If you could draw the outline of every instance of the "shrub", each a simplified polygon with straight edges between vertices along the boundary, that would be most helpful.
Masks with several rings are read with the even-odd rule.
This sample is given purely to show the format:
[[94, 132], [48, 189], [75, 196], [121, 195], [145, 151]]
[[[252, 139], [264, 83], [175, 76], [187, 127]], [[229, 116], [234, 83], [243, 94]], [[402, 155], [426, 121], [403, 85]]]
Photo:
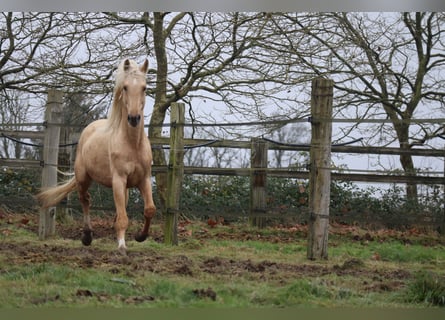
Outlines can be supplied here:
[[[368, 227], [377, 227], [402, 228], [422, 225], [439, 226], [443, 223], [443, 215], [444, 201], [441, 186], [423, 186], [418, 199], [414, 203], [406, 200], [404, 188], [395, 185], [387, 189], [379, 189], [374, 187], [360, 188], [355, 183], [344, 181], [333, 181], [331, 185], [330, 213], [331, 221], [349, 224], [357, 224]], [[185, 175], [180, 196], [180, 211], [190, 218], [204, 218], [221, 215], [230, 220], [242, 220], [248, 217], [249, 207], [250, 181], [249, 177], [233, 176]], [[308, 204], [309, 188], [308, 181], [294, 178], [280, 178], [268, 177], [267, 182], [267, 196], [266, 201], [268, 218], [266, 222], [289, 224], [308, 222]], [[3, 168], [0, 171], [0, 197], [2, 204], [18, 210], [31, 211], [37, 206], [32, 196], [38, 191], [41, 173], [39, 169], [26, 169], [14, 170]], [[93, 184], [90, 190], [92, 201], [92, 210], [114, 212], [113, 196], [110, 189]], [[142, 219], [143, 201], [138, 191], [131, 189], [128, 210], [130, 218], [137, 217]], [[70, 205], [76, 208], [73, 212], [81, 213], [81, 207], [74, 192]], [[157, 208], [161, 208], [155, 182], [153, 188], [153, 195]]]
[[200, 216], [215, 215], [226, 213], [231, 213], [240, 216], [247, 215], [249, 207], [249, 180], [245, 177], [229, 177], [223, 176], [219, 177], [213, 176], [184, 176], [183, 186], [180, 198], [180, 209], [187, 214]]
[[38, 170], [28, 169], [18, 169], [14, 170], [10, 168], [0, 168], [0, 195], [4, 196], [8, 196], [20, 194], [31, 194], [37, 191], [37, 189], [40, 184], [40, 176], [36, 175]]
[[22, 169], [0, 168], [0, 201], [2, 206], [9, 208], [15, 212], [27, 212], [32, 211], [35, 207], [36, 203], [33, 197], [33, 195], [37, 192], [40, 185], [41, 178], [39, 169]]

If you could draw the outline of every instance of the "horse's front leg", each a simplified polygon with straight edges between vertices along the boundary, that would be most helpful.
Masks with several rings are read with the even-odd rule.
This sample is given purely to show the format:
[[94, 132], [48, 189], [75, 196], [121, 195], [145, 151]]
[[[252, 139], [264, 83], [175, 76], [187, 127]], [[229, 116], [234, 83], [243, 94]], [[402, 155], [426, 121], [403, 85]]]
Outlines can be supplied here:
[[139, 233], [135, 235], [135, 241], [141, 242], [145, 240], [148, 236], [150, 224], [152, 218], [155, 214], [156, 210], [153, 199], [152, 195], [152, 191], [151, 178], [147, 177], [139, 187], [142, 196], [144, 201], [144, 214], [145, 222], [143, 228]]
[[116, 218], [114, 226], [116, 231], [118, 244], [118, 250], [123, 253], [126, 253], [125, 235], [128, 225], [128, 219], [126, 209], [127, 192], [126, 185], [126, 178], [119, 176], [114, 176], [112, 181], [113, 195], [115, 204], [116, 212]]

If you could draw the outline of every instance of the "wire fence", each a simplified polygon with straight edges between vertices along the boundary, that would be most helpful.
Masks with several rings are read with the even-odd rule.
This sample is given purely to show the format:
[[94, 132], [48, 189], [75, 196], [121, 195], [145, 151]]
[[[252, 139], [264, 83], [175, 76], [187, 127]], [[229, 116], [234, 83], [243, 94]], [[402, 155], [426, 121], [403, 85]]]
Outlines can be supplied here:
[[[0, 137], [8, 140], [16, 144], [38, 148], [43, 148], [43, 143], [30, 142], [23, 138], [27, 134], [26, 130], [11, 134], [12, 130], [5, 130], [4, 127], [11, 127], [15, 128], [22, 127], [32, 127], [45, 128], [48, 126], [60, 126], [74, 128], [81, 128], [81, 125], [73, 124], [63, 124], [43, 121], [45, 122], [19, 123], [5, 123], [0, 125]], [[309, 122], [314, 121], [314, 117], [308, 117], [289, 119], [276, 119], [264, 121], [226, 123], [202, 123], [166, 124], [158, 125], [162, 127], [180, 126], [189, 127], [224, 127], [261, 126], [276, 125], [281, 126], [286, 124], [302, 122]], [[297, 148], [304, 148], [299, 151], [306, 151], [310, 148], [310, 144], [293, 143], [278, 141], [262, 136], [261, 138], [274, 146]], [[361, 119], [329, 119], [333, 123], [387, 123], [392, 121], [388, 119]], [[216, 139], [209, 140], [184, 146], [184, 150], [188, 150], [205, 147], [218, 147], [218, 144], [226, 140]], [[331, 170], [339, 170], [343, 172], [371, 173], [384, 174], [394, 174], [394, 170], [372, 170], [341, 168], [330, 167]], [[424, 152], [418, 155], [441, 157], [445, 157], [445, 151], [438, 149], [417, 148], [403, 151], [417, 155], [413, 152], [432, 150], [439, 151], [437, 152], [428, 154]], [[428, 119], [409, 119], [408, 123], [441, 124], [445, 122], [445, 118], [432, 118]], [[359, 142], [363, 142], [364, 138], [359, 138], [345, 142], [332, 144], [331, 147], [337, 147], [350, 146]], [[417, 170], [416, 175], [444, 175], [444, 171], [430, 170]], [[78, 144], [77, 140], [69, 143], [62, 143], [57, 146], [61, 149], [74, 147]], [[167, 143], [157, 144], [152, 144], [152, 149], [158, 149], [169, 150], [170, 146]], [[361, 145], [360, 147], [367, 148], [372, 148], [376, 151], [378, 147]], [[376, 152], [377, 154], [384, 154], [385, 150]], [[329, 121], [326, 119], [318, 119], [315, 121]], [[349, 150], [351, 154], [357, 152]], [[348, 150], [344, 150], [343, 153], [348, 153]], [[152, 125], [144, 125], [148, 128]], [[438, 138], [443, 138], [439, 134]], [[396, 151], [391, 151], [396, 155]]]
[[[369, 208], [353, 208], [345, 209], [339, 207], [333, 210], [332, 219], [352, 223], [359, 221], [375, 222], [397, 224], [397, 219], [402, 224], [407, 225], [411, 223], [436, 225], [443, 217], [443, 196], [435, 194], [435, 200], [436, 210], [431, 211], [431, 206], [428, 207], [429, 212], [423, 211], [420, 215], [413, 214], [401, 220], [402, 215], [397, 214], [392, 217], [388, 216], [389, 208], [383, 210], [381, 214], [377, 214], [377, 207], [372, 208], [374, 215], [369, 214]], [[238, 204], [229, 206], [224, 205], [229, 199], [222, 199], [219, 205], [215, 208], [215, 199], [207, 198], [208, 201], [197, 201], [200, 190], [193, 197], [195, 204], [182, 201], [181, 208], [183, 214], [190, 217], [206, 218], [210, 216], [221, 216], [227, 220], [236, 219], [248, 219], [248, 198], [243, 198]], [[267, 212], [262, 212], [262, 217], [283, 221], [305, 222], [308, 218], [308, 208], [303, 204], [276, 200], [270, 202]], [[193, 127], [227, 127], [256, 126], [281, 126], [286, 124], [328, 120], [324, 119], [316, 119], [309, 117], [294, 119], [277, 119], [266, 121], [227, 123], [193, 123], [175, 124], [176, 126]], [[35, 208], [36, 206], [32, 196], [18, 197], [11, 195], [0, 194], [3, 205], [15, 208], [22, 207]], [[77, 125], [42, 122], [40, 123], [26, 123], [2, 124], [0, 128], [14, 128], [25, 127], [44, 128], [48, 126], [61, 126], [81, 128]], [[102, 200], [102, 204], [94, 205], [93, 210], [106, 212], [113, 211], [114, 205], [111, 197], [98, 188], [94, 193], [99, 194], [97, 198]], [[16, 135], [8, 134], [0, 129], [1, 137], [12, 142], [36, 148], [42, 148], [43, 144], [25, 141], [26, 131], [19, 139]], [[194, 142], [184, 147], [185, 150], [208, 147], [216, 147], [223, 142], [228, 143], [223, 139], [214, 139], [209, 141]], [[394, 174], [394, 171], [382, 170], [366, 170], [329, 167], [329, 170], [383, 175]], [[333, 123], [347, 122], [362, 123], [390, 123], [390, 119], [331, 119]], [[310, 149], [310, 144], [296, 144], [278, 141], [263, 137], [272, 146]], [[435, 119], [411, 119], [406, 123], [443, 124], [445, 119], [439, 118]], [[129, 212], [142, 212], [141, 200], [136, 197], [130, 204]], [[423, 170], [416, 172], [416, 175], [432, 175], [441, 176], [444, 184], [443, 171], [433, 171]], [[346, 142], [331, 145], [335, 147], [346, 147], [363, 141], [363, 137]], [[80, 206], [65, 203], [61, 204], [73, 212], [80, 213]], [[72, 148], [76, 146], [77, 142], [59, 144], [59, 148]], [[153, 148], [167, 149], [171, 148], [164, 142], [153, 146]], [[445, 157], [445, 152], [438, 149], [434, 156]], [[238, 191], [230, 196], [231, 202], [235, 198], [240, 197], [240, 192]], [[291, 190], [295, 190], [297, 182], [293, 181], [289, 187]], [[171, 127], [173, 124], [162, 124], [161, 127]], [[245, 141], [247, 147], [250, 141]], [[55, 166], [57, 164], [44, 164]], [[150, 128], [150, 124], [144, 127]]]

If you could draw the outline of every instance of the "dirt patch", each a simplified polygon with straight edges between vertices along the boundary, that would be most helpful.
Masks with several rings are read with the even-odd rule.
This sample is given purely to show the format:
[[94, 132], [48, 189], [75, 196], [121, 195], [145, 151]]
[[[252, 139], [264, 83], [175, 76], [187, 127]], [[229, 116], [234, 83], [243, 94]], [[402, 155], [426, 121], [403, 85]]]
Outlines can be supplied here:
[[387, 280], [405, 280], [412, 276], [409, 272], [402, 270], [373, 270], [357, 264], [346, 261], [342, 266], [335, 265], [331, 267], [322, 265], [308, 264], [279, 263], [266, 260], [255, 262], [249, 259], [245, 260], [237, 260], [218, 257], [207, 258], [201, 261], [191, 259], [181, 254], [177, 255], [161, 256], [148, 248], [143, 252], [137, 252], [129, 251], [127, 256], [123, 256], [117, 252], [111, 252], [93, 247], [84, 247], [72, 248], [45, 244], [40, 246], [29, 243], [24, 244], [4, 243], [2, 249], [3, 256], [7, 256], [8, 260], [16, 264], [41, 263], [54, 263], [86, 269], [100, 268], [114, 274], [121, 273], [131, 275], [152, 272], [160, 274], [171, 274], [190, 277], [203, 273], [211, 274], [217, 277], [247, 277], [253, 279], [258, 279], [276, 281], [282, 283], [303, 277], [320, 277], [325, 275], [334, 274], [341, 276], [358, 276], [373, 279], [375, 283]]
[[[310, 262], [304, 263], [295, 263], [277, 262], [268, 260], [234, 259], [217, 256], [209, 257], [186, 256], [180, 252], [164, 254], [148, 246], [142, 251], [129, 251], [126, 257], [115, 251], [105, 250], [94, 245], [87, 247], [81, 246], [80, 241], [83, 227], [81, 221], [71, 223], [58, 224], [56, 228], [59, 237], [79, 242], [77, 246], [65, 246], [54, 243], [3, 241], [2, 246], [2, 256], [11, 264], [18, 265], [33, 263], [51, 263], [85, 269], [100, 269], [115, 275], [124, 275], [131, 279], [137, 276], [143, 276], [149, 273], [195, 278], [199, 279], [203, 274], [229, 281], [239, 278], [243, 278], [253, 281], [269, 281], [276, 284], [283, 285], [302, 278], [319, 278], [331, 275], [363, 279], [362, 290], [366, 292], [382, 292], [399, 290], [412, 276], [410, 272], [400, 269], [373, 268], [361, 260], [353, 258], [336, 265], [320, 264]], [[248, 231], [237, 232], [230, 227], [219, 230], [217, 225], [210, 232], [204, 224], [194, 228], [192, 233], [189, 225], [179, 225], [179, 240], [186, 243], [204, 242], [209, 239], [276, 242], [274, 243], [290, 243], [301, 240], [308, 228], [300, 225], [294, 228], [278, 229], [274, 232]], [[386, 232], [367, 233], [354, 228], [335, 226], [331, 232], [335, 235], [351, 237], [350, 233], [356, 233], [355, 241], [381, 241], [389, 238], [401, 238], [401, 234]], [[15, 232], [9, 225], [37, 232], [37, 217], [3, 216], [0, 220], [0, 226], [4, 237], [13, 237], [5, 231]], [[103, 238], [114, 241], [113, 219], [93, 218], [93, 239]], [[213, 299], [212, 289], [196, 289], [195, 295], [201, 298]], [[132, 221], [127, 236], [130, 237], [140, 228], [140, 222]], [[156, 241], [162, 241], [162, 232], [156, 229], [151, 231], [150, 237]], [[83, 298], [110, 299], [110, 297], [95, 293], [90, 297], [82, 293], [78, 293]], [[55, 296], [50, 296], [34, 303], [39, 304], [59, 299]], [[130, 303], [140, 303], [136, 299]], [[335, 246], [335, 240], [331, 245]]]

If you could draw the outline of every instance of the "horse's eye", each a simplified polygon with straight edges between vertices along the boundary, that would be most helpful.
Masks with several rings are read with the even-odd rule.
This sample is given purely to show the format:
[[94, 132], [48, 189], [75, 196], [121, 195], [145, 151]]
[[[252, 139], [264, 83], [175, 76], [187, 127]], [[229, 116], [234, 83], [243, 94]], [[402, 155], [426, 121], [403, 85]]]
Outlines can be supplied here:
[[142, 89], [142, 93], [145, 93], [146, 89], [146, 87], [143, 87]]
[[125, 91], [127, 91], [127, 86], [124, 86], [123, 89]]

